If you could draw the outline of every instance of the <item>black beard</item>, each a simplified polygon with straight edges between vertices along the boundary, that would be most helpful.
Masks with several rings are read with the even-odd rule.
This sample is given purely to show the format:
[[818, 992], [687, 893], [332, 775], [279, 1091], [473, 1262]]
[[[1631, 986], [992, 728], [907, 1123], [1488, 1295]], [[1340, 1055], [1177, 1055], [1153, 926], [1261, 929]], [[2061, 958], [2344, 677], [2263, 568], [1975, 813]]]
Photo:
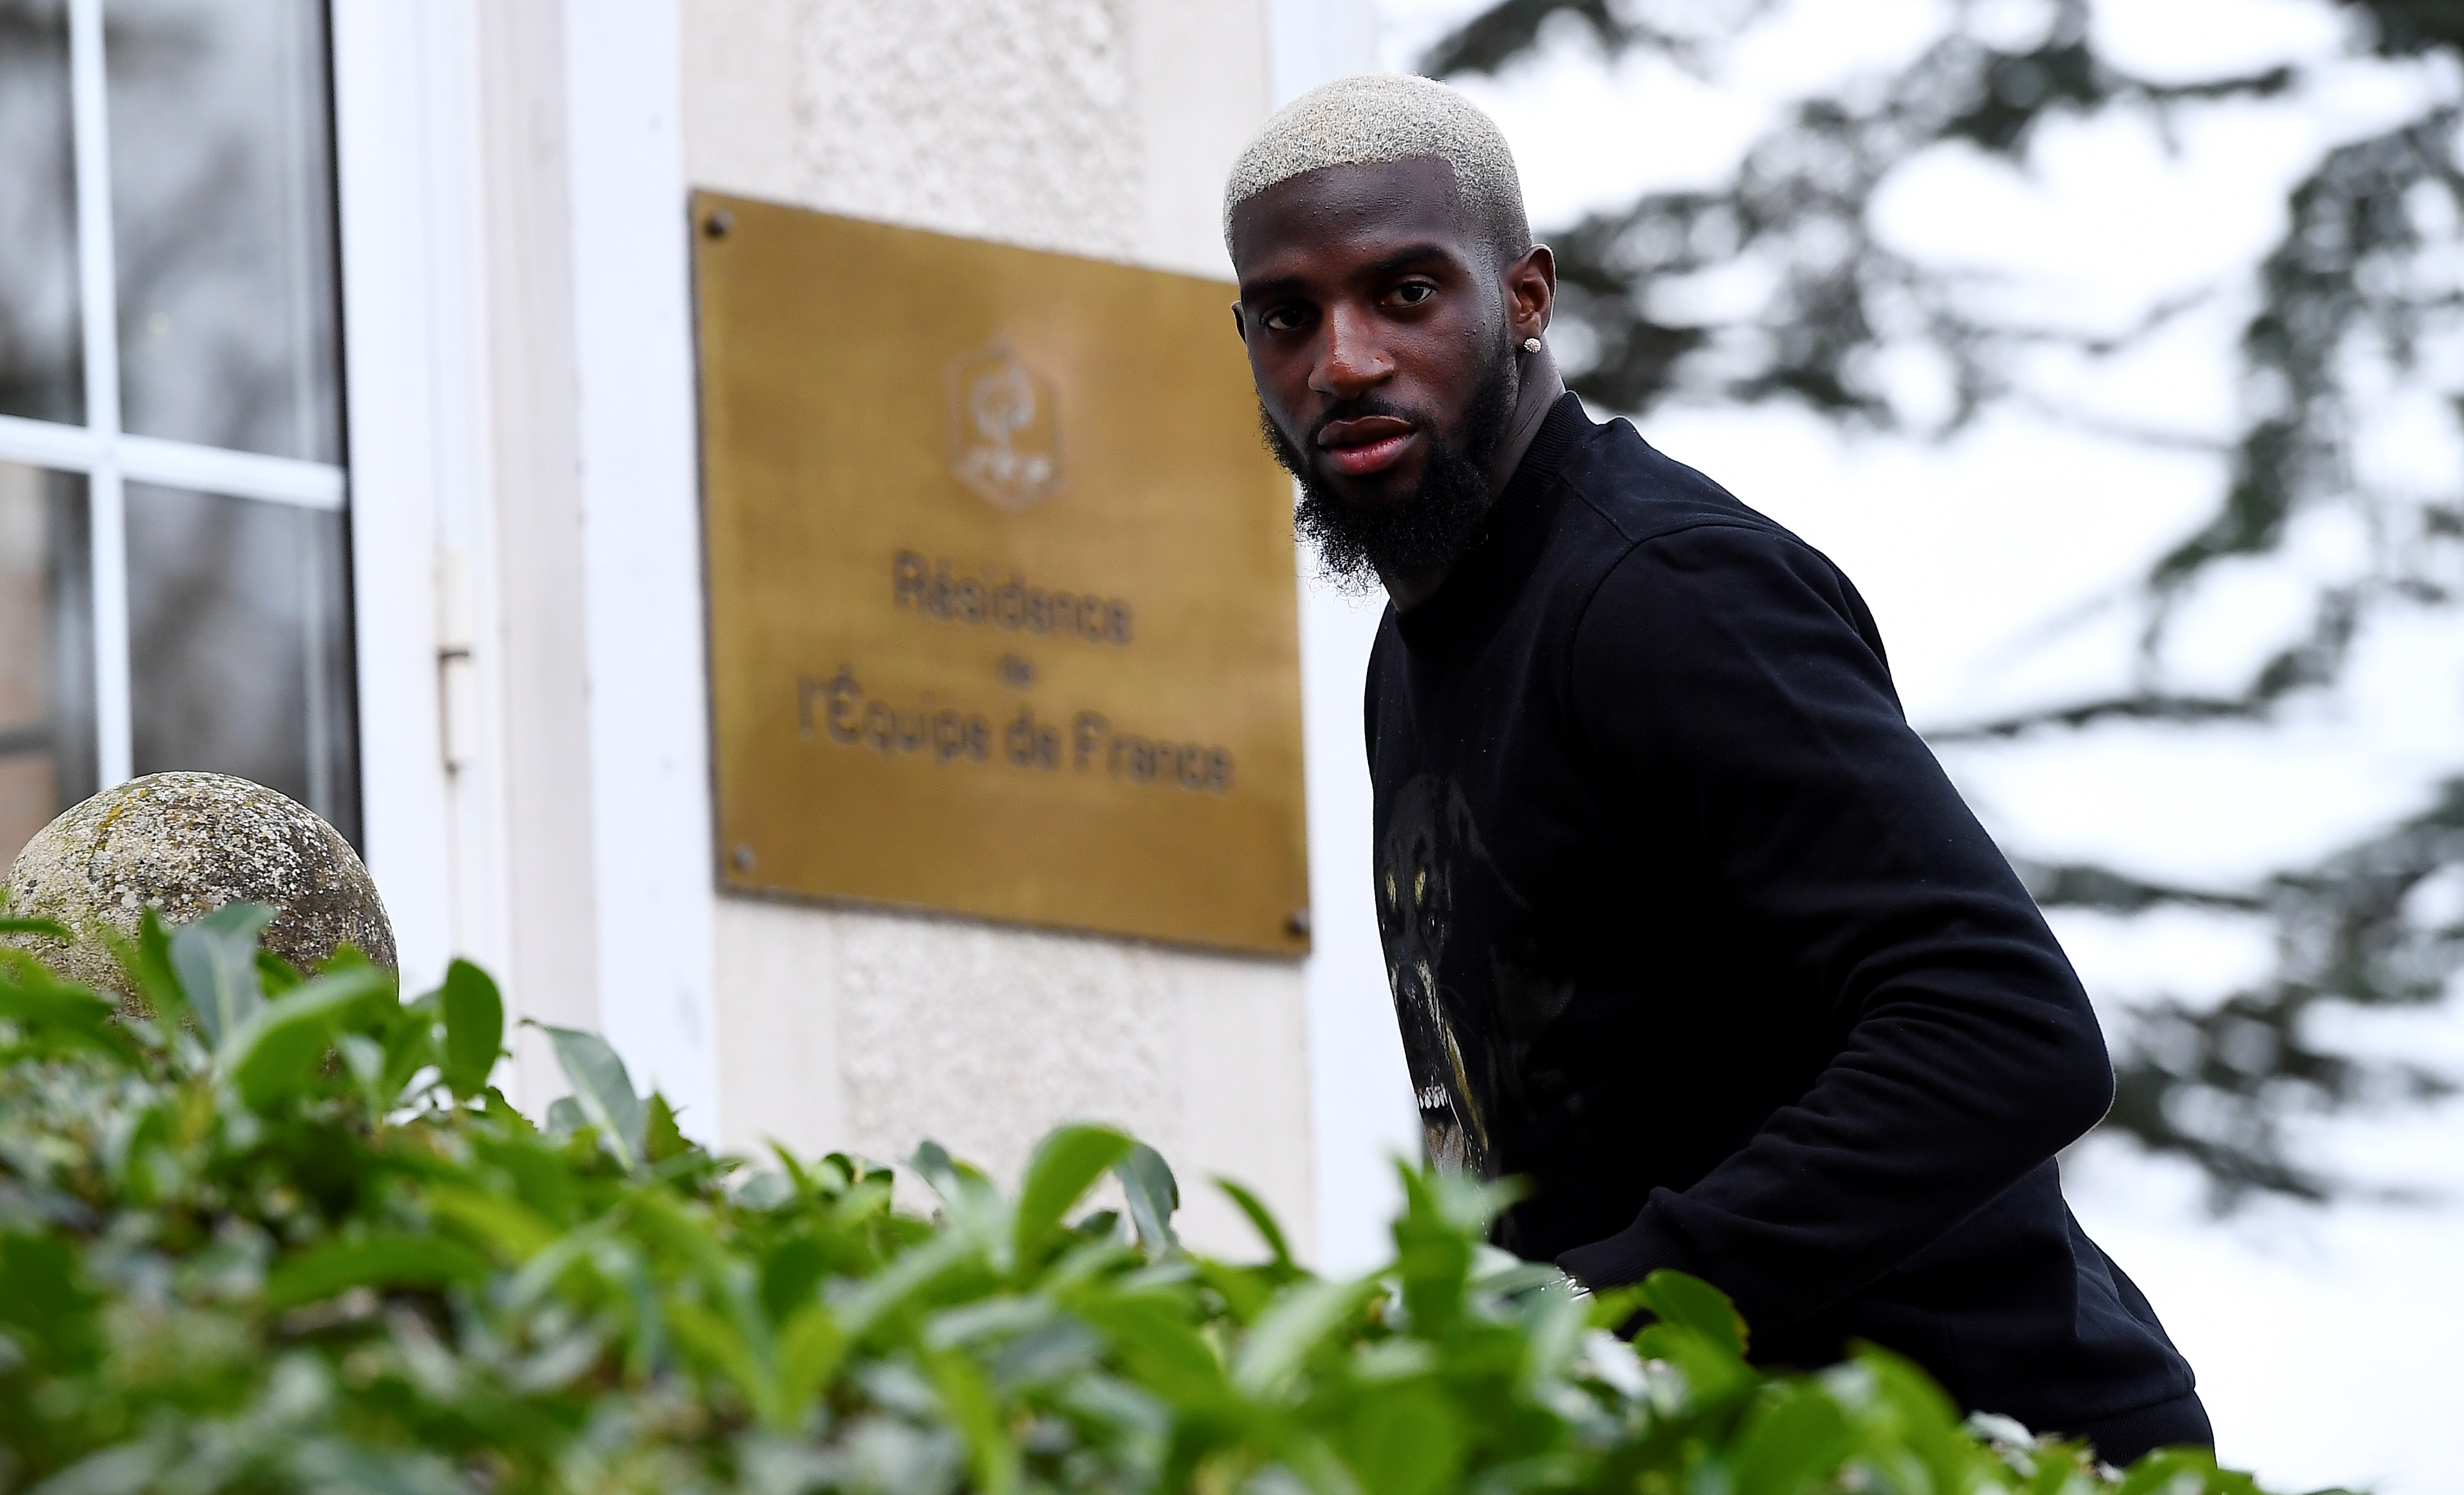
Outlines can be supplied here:
[[1367, 592], [1387, 577], [1413, 578], [1434, 575], [1449, 565], [1485, 513], [1491, 497], [1487, 469], [1505, 436], [1517, 389], [1511, 357], [1493, 358], [1466, 413], [1460, 446], [1446, 445], [1428, 417], [1371, 399], [1347, 402], [1331, 409], [1319, 424], [1377, 414], [1406, 421], [1429, 436], [1431, 450], [1419, 485], [1399, 502], [1363, 505], [1345, 498], [1320, 478], [1310, 458], [1261, 406], [1263, 434], [1278, 461], [1297, 481], [1302, 492], [1295, 510], [1295, 531], [1314, 546], [1327, 578], [1342, 589]]

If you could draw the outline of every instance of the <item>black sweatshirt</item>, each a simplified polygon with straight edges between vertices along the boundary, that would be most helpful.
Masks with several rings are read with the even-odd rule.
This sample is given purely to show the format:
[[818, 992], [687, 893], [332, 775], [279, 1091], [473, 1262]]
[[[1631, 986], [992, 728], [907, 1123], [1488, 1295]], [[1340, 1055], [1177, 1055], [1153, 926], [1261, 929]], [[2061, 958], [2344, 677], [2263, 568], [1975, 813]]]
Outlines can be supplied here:
[[1367, 736], [1375, 787], [1376, 900], [1395, 999], [1432, 1156], [1529, 1189], [1498, 1226], [1498, 1243], [1603, 1288], [1670, 1266], [1705, 1277], [1735, 1299], [1765, 1364], [1824, 1365], [1857, 1338], [1897, 1349], [1928, 1368], [1963, 1404], [2063, 1432], [2189, 1395], [2193, 1378], [2140, 1292], [2071, 1219], [2052, 1157], [2103, 1115], [2113, 1074], [2085, 994], [2031, 898], [1901, 712], [1873, 619], [1849, 582], [1820, 554], [1617, 423], [1594, 425], [1572, 394], [1555, 406], [1483, 527], [1434, 596], [1383, 621], [1369, 669]]

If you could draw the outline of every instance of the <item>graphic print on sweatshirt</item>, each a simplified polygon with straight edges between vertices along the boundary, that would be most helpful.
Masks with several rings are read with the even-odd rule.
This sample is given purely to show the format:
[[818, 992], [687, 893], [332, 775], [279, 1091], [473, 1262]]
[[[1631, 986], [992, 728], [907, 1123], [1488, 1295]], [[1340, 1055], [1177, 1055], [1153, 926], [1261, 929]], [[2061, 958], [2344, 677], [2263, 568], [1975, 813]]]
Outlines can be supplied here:
[[[1572, 984], [1541, 976], [1527, 942], [1458, 910], [1511, 910], [1517, 923], [1529, 927], [1528, 907], [1504, 879], [1484, 843], [1460, 786], [1431, 774], [1409, 780], [1396, 796], [1377, 848], [1375, 898], [1392, 995], [1431, 1163], [1441, 1168], [1492, 1179], [1512, 1169], [1507, 1139], [1529, 1115], [1534, 1081], [1545, 1092], [1550, 1077], [1526, 1072], [1531, 1043], [1571, 1000]], [[1488, 979], [1465, 981], [1455, 973], [1484, 969]], [[1484, 985], [1496, 994], [1493, 1005], [1478, 999]]]

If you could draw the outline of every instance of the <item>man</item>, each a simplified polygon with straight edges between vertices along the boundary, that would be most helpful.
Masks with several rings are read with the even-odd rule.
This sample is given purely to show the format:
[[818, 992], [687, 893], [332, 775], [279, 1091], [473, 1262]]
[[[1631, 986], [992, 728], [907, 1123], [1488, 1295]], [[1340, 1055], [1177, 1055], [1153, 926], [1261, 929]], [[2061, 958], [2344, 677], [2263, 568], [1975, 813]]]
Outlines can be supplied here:
[[2189, 1373], [2142, 1294], [2070, 1218], [2053, 1158], [2110, 1106], [2113, 1074], [2087, 999], [2036, 908], [1901, 714], [1872, 616], [1828, 560], [1617, 422], [1593, 424], [1546, 352], [1554, 262], [1529, 236], [1512, 156], [1490, 120], [1447, 88], [1419, 78], [1353, 77], [1324, 86], [1275, 115], [1234, 167], [1224, 219], [1266, 437], [1303, 487], [1297, 520], [1333, 572], [1383, 582], [1391, 600], [1371, 662], [1366, 706], [1375, 820], [1375, 890], [1397, 1008], [1433, 1157], [1529, 1190], [1498, 1225], [1499, 1243], [1604, 1288], [1671, 1266], [1703, 1276], [1735, 1299], [1764, 1362], [1811, 1368], [1866, 1338], [1919, 1360], [1965, 1405], [2094, 1440], [2108, 1460], [2211, 1437]]

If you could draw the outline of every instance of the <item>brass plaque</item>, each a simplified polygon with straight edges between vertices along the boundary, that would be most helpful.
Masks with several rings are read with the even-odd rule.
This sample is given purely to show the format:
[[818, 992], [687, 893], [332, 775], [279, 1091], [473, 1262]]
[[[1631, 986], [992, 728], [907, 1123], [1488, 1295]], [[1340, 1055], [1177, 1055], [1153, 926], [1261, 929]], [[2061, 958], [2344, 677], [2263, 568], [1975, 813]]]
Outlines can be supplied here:
[[889, 903], [1036, 924], [1292, 956], [1308, 950], [1296, 579], [1288, 481], [1260, 446], [1249, 373], [1229, 321], [1229, 284], [700, 193], [693, 201], [719, 877], [728, 890]]

